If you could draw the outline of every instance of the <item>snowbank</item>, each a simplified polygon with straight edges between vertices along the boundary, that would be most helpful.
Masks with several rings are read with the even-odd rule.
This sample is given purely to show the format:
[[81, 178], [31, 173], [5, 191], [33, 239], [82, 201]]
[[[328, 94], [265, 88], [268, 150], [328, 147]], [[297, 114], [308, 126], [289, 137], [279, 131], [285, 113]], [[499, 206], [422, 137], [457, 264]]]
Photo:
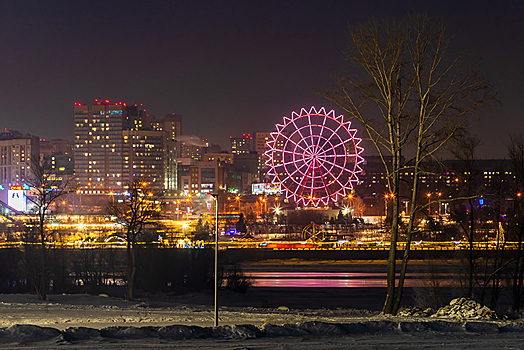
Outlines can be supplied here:
[[149, 326], [143, 327], [115, 326], [98, 329], [83, 327], [71, 327], [62, 331], [49, 327], [41, 327], [33, 325], [16, 325], [5, 328], [0, 328], [0, 344], [15, 343], [27, 343], [53, 340], [57, 342], [69, 342], [76, 343], [88, 340], [98, 340], [109, 339], [113, 340], [150, 339], [182, 340], [201, 339], [240, 340], [268, 337], [294, 337], [298, 336], [319, 337], [333, 337], [363, 334], [412, 333], [425, 332], [460, 332], [484, 334], [489, 333], [524, 333], [524, 323], [499, 324], [495, 322], [469, 321], [463, 323], [447, 321], [373, 321], [349, 323], [306, 322], [280, 325], [266, 324], [259, 327], [252, 325], [227, 325], [216, 327], [207, 327], [176, 325], [159, 327]]

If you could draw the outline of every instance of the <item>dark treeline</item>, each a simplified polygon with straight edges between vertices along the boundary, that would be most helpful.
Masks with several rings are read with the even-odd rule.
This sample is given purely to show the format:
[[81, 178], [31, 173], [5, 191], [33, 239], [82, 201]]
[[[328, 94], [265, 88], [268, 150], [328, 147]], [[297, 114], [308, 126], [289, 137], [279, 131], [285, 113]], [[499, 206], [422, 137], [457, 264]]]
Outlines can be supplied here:
[[[46, 288], [50, 293], [106, 293], [112, 296], [123, 297], [126, 291], [126, 251], [121, 249], [68, 249], [54, 248], [47, 251], [48, 264], [46, 272], [50, 282]], [[208, 249], [191, 250], [187, 249], [164, 249], [148, 246], [142, 246], [138, 251], [136, 282], [136, 289], [139, 293], [162, 292], [182, 293], [202, 290], [213, 287], [213, 251]], [[28, 245], [24, 247], [0, 249], [0, 293], [30, 293], [35, 292], [35, 285], [40, 279], [42, 271], [39, 265], [39, 246], [33, 245]]]

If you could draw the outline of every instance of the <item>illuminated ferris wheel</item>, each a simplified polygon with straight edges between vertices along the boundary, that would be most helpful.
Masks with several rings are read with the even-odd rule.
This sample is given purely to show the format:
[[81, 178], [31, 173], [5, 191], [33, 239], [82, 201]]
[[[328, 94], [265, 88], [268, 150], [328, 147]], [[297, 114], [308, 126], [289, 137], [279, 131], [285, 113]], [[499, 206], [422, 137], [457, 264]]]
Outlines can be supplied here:
[[357, 174], [362, 171], [361, 164], [364, 160], [360, 154], [364, 151], [360, 145], [361, 139], [356, 137], [357, 129], [351, 129], [351, 122], [343, 120], [343, 115], [336, 116], [334, 110], [327, 113], [324, 107], [317, 110], [314, 106], [308, 111], [302, 107], [299, 113], [292, 111], [291, 118], [283, 117], [283, 124], [276, 124], [276, 132], [271, 132], [271, 140], [267, 143], [269, 149], [266, 153], [268, 159], [266, 164], [269, 168], [268, 175], [272, 177], [272, 182], [280, 185], [282, 190], [287, 198], [292, 198], [298, 205], [318, 207], [322, 205], [326, 206], [330, 201], [335, 202], [349, 194], [358, 181]]

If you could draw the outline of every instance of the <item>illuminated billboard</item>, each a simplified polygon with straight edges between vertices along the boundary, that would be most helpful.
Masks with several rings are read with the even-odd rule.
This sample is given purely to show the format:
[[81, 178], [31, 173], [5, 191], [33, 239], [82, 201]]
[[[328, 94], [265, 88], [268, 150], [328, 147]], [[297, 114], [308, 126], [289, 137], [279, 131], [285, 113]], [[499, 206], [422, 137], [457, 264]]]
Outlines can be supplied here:
[[280, 193], [280, 184], [262, 183], [255, 183], [257, 184], [252, 184], [252, 194], [257, 194], [255, 195], [264, 194], [276, 194]]
[[27, 200], [25, 192], [25, 190], [21, 189], [14, 189], [12, 190], [8, 190], [8, 205], [14, 209], [21, 212], [25, 212], [27, 208], [26, 203], [27, 205]]

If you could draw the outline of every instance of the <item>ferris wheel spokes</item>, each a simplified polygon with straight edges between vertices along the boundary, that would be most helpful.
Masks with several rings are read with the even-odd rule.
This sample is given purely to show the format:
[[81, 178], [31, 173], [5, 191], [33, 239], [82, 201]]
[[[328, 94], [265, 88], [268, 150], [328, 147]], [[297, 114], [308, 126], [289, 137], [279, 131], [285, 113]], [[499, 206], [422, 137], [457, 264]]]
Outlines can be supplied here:
[[359, 146], [361, 139], [355, 137], [357, 129], [350, 129], [351, 122], [344, 122], [342, 115], [336, 116], [332, 109], [328, 114], [323, 107], [317, 111], [314, 106], [308, 111], [302, 107], [300, 113], [292, 112], [291, 118], [283, 117], [283, 124], [277, 124], [277, 132], [271, 133], [272, 140], [268, 142], [269, 149], [266, 153], [268, 160], [266, 164], [271, 167], [267, 174], [273, 176], [272, 182], [279, 183], [282, 190], [287, 198], [292, 198], [298, 204], [317, 206], [337, 201], [341, 196], [345, 196], [353, 187], [353, 183], [359, 180], [355, 174], [362, 171], [360, 165], [363, 161], [361, 155], [363, 148]]

